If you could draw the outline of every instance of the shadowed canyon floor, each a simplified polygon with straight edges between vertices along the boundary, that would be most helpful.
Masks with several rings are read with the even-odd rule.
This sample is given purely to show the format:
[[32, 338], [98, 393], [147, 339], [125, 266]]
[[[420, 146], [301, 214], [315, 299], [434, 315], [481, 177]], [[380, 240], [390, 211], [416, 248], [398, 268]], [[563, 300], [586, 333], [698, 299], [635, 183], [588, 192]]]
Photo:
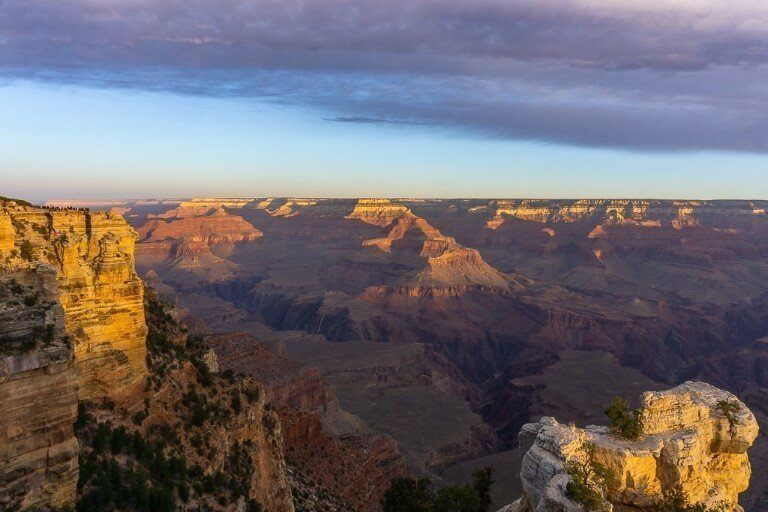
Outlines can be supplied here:
[[[161, 294], [186, 309], [200, 329], [218, 333], [242, 331], [260, 340], [268, 351], [296, 365], [295, 372], [316, 370], [336, 407], [334, 414], [320, 414], [325, 436], [340, 438], [342, 431], [394, 439], [410, 471], [452, 482], [467, 481], [471, 468], [488, 463], [498, 464], [497, 504], [508, 503], [519, 487], [517, 435], [522, 425], [545, 414], [583, 426], [601, 421], [604, 404], [615, 394], [631, 397], [696, 378], [733, 392], [751, 408], [765, 428], [768, 407], [768, 202], [729, 201], [503, 200], [351, 200], [270, 198], [247, 200], [144, 201], [115, 204], [139, 233], [136, 254], [137, 269]], [[756, 471], [750, 488], [741, 498], [748, 511], [768, 510], [768, 475]], [[768, 463], [768, 445], [762, 432], [750, 454], [755, 467]], [[396, 460], [392, 452], [376, 462]]]

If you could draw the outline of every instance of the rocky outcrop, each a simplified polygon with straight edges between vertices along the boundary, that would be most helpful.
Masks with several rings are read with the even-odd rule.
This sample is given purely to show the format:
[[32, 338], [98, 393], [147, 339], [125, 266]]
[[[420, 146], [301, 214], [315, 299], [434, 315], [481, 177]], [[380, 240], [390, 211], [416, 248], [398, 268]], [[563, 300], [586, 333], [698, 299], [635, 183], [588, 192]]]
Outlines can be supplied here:
[[269, 208], [265, 205], [264, 209], [271, 217], [288, 218], [293, 217], [299, 214], [302, 208], [316, 205], [319, 201], [312, 199], [289, 198], [281, 205], [275, 208]]
[[503, 274], [484, 261], [477, 250], [469, 248], [457, 247], [427, 259], [427, 268], [419, 273], [413, 281], [414, 284], [422, 286], [443, 286], [460, 287], [483, 286], [496, 288], [502, 290], [508, 290], [513, 286], [519, 289], [521, 285]]
[[[198, 211], [202, 214], [213, 209], [222, 208], [227, 208], [236, 209], [244, 207], [257, 200], [250, 198], [217, 198], [205, 197], [203, 198], [193, 198], [188, 201], [184, 201], [180, 203], [178, 208], [196, 209]], [[165, 218], [171, 217], [167, 213], [161, 216]]]
[[349, 504], [345, 510], [361, 512], [372, 512], [380, 509], [380, 501], [393, 478], [405, 476], [406, 472], [405, 462], [392, 437], [353, 432], [342, 436], [330, 435], [325, 427], [321, 414], [309, 411], [286, 410], [280, 413], [286, 450], [286, 459], [343, 501]]
[[3, 273], [22, 273], [39, 282], [39, 295], [49, 301], [58, 303], [63, 310], [67, 334], [71, 342], [81, 401], [108, 399], [129, 408], [139, 394], [146, 378], [145, 347], [146, 329], [142, 304], [143, 286], [135, 271], [133, 260], [135, 232], [120, 216], [109, 213], [69, 210], [54, 210], [18, 206], [6, 202], [2, 208], [14, 227], [14, 247], [8, 252], [2, 268]]
[[[258, 384], [250, 380], [241, 381], [227, 387], [216, 385], [210, 389], [208, 400], [224, 408], [233, 393], [241, 394], [241, 410], [235, 411], [220, 421], [209, 421], [202, 427], [184, 422], [192, 406], [185, 399], [189, 390], [204, 387], [195, 376], [195, 368], [186, 361], [180, 369], [168, 375], [159, 390], [154, 392], [149, 407], [144, 411], [147, 415], [140, 428], [147, 434], [170, 423], [178, 434], [179, 450], [186, 455], [190, 465], [197, 464], [208, 474], [231, 471], [228, 464], [240, 448], [245, 450], [249, 480], [249, 494], [246, 498], [255, 500], [267, 510], [279, 512], [293, 512], [291, 489], [286, 474], [286, 466], [282, 451], [283, 443], [280, 422], [273, 411], [269, 411], [263, 392], [257, 400], [245, 399], [244, 392]], [[202, 443], [206, 450], [201, 450], [196, 445]], [[209, 506], [202, 506], [203, 510], [210, 510]], [[224, 510], [236, 510], [230, 507]]]
[[398, 257], [418, 256], [425, 264], [412, 275], [405, 279], [404, 284], [427, 287], [452, 287], [456, 288], [476, 285], [494, 287], [505, 290], [510, 288], [510, 280], [503, 274], [485, 262], [477, 250], [463, 247], [452, 237], [445, 236], [424, 219], [415, 215], [404, 206], [391, 203], [387, 200], [360, 200], [351, 214], [346, 217], [389, 228], [386, 236], [362, 241], [364, 247], [374, 247], [383, 252]]
[[186, 244], [192, 253], [198, 246], [209, 248], [214, 245], [225, 244], [256, 240], [262, 236], [261, 232], [239, 216], [227, 213], [221, 206], [208, 207], [183, 203], [178, 208], [164, 213], [151, 220], [139, 229], [140, 241], [145, 244], [164, 242], [173, 242], [177, 244]]
[[[189, 467], [198, 466], [204, 476], [224, 475], [223, 482], [209, 487], [183, 503], [177, 502], [178, 510], [238, 511], [249, 509], [236, 505], [240, 497], [258, 502], [266, 511], [293, 512], [292, 495], [284, 457], [280, 420], [267, 401], [263, 386], [250, 376], [222, 374], [224, 365], [201, 337], [192, 334], [175, 319], [180, 313], [169, 305], [158, 302], [154, 292], [149, 289], [146, 307], [149, 330], [148, 359], [152, 385], [137, 423], [136, 416], [112, 414], [110, 420], [131, 430], [138, 429], [150, 442], [160, 441], [170, 453], [183, 454]], [[238, 492], [227, 500], [219, 499], [232, 485], [233, 480], [239, 480]], [[169, 430], [175, 433], [169, 437], [163, 433]]]
[[674, 492], [681, 492], [688, 502], [720, 510], [741, 511], [737, 496], [748, 488], [751, 469], [746, 451], [757, 438], [758, 428], [754, 414], [732, 394], [701, 382], [688, 382], [668, 391], [643, 393], [642, 400], [642, 436], [637, 442], [620, 438], [604, 427], [589, 427], [583, 429], [558, 423], [554, 418], [543, 417], [538, 423], [524, 425], [520, 435], [520, 444], [528, 449], [523, 461], [521, 472], [524, 494], [518, 509], [541, 512], [582, 511], [582, 507], [570, 499], [566, 488], [571, 478], [565, 464], [575, 462], [592, 466], [599, 464], [611, 471], [606, 482], [606, 501], [613, 510], [648, 510]]
[[208, 336], [206, 341], [216, 352], [221, 370], [253, 376], [264, 385], [266, 403], [277, 410], [281, 421], [286, 459], [299, 471], [346, 505], [342, 510], [372, 511], [378, 509], [380, 500], [391, 479], [405, 474], [405, 462], [395, 442], [388, 436], [375, 435], [362, 430], [362, 425], [356, 425], [350, 430], [348, 425], [339, 432], [336, 423], [362, 423], [345, 411], [341, 410], [331, 389], [325, 386], [317, 368], [302, 366], [273, 352], [257, 339], [245, 333], [228, 333]]
[[134, 232], [120, 217], [107, 213], [37, 208], [5, 201], [0, 212], [0, 386], [3, 408], [0, 418], [0, 508], [63, 506], [74, 503], [78, 474], [77, 443], [72, 426], [76, 418], [78, 400], [108, 402], [123, 409], [133, 409], [141, 400], [147, 373], [145, 340], [146, 330], [142, 301], [143, 287], [134, 270], [133, 255]]
[[354, 219], [378, 226], [383, 227], [389, 226], [396, 219], [404, 213], [409, 211], [407, 207], [403, 205], [393, 203], [388, 199], [359, 199], [352, 212], [345, 217], [348, 219]]

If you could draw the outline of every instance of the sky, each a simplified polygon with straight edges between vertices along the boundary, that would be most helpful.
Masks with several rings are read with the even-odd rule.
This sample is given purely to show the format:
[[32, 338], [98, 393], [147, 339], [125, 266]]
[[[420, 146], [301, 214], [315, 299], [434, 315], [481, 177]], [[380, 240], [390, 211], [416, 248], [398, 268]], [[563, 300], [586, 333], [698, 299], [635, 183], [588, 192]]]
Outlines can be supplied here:
[[768, 200], [768, 1], [749, 0], [263, 0], [0, 0], [0, 194], [32, 199], [221, 196], [308, 196], [760, 198]]

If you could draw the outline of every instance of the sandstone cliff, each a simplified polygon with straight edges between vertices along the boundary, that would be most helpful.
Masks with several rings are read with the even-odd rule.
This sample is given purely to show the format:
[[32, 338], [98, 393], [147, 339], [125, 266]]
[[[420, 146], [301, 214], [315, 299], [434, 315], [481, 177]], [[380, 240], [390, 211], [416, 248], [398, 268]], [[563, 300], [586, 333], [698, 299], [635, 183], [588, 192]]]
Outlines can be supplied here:
[[[211, 350], [200, 337], [188, 334], [187, 329], [176, 321], [171, 307], [157, 301], [150, 289], [146, 303], [146, 315], [149, 328], [147, 343], [149, 375], [143, 409], [131, 415], [90, 407], [78, 417], [78, 436], [81, 440], [81, 470], [78, 501], [87, 510], [136, 510], [133, 495], [148, 486], [159, 501], [164, 497], [174, 510], [245, 511], [268, 510], [278, 512], [293, 512], [292, 495], [282, 451], [283, 444], [280, 421], [267, 404], [263, 387], [252, 378], [217, 375]], [[121, 474], [121, 487], [105, 486], [100, 468], [110, 468], [113, 474]], [[144, 475], [145, 483], [137, 486], [137, 475]], [[126, 439], [141, 439], [129, 444]]]
[[73, 432], [78, 400], [106, 401], [127, 409], [137, 407], [147, 374], [145, 341], [146, 331], [142, 301], [143, 289], [133, 267], [134, 231], [117, 215], [73, 210], [51, 210], [4, 200], [0, 212], [0, 387], [3, 409], [0, 419], [0, 505], [10, 507], [63, 506], [74, 502], [78, 475], [77, 456], [78, 444]]
[[[191, 338], [155, 300], [144, 303], [144, 288], [134, 269], [133, 250], [136, 234], [118, 214], [42, 208], [2, 199], [0, 213], [0, 501], [0, 510], [67, 508], [82, 503], [85, 510], [145, 510], [142, 500], [154, 500], [189, 510], [256, 510], [293, 511], [291, 490], [286, 474], [279, 419], [266, 405], [263, 389], [252, 379], [227, 379], [211, 375], [204, 365], [208, 348], [199, 338]], [[104, 484], [108, 467], [112, 484]], [[167, 464], [174, 463], [171, 479]]]
[[2, 272], [7, 274], [40, 267], [51, 268], [53, 279], [42, 279], [40, 294], [63, 308], [67, 334], [71, 340], [81, 400], [109, 399], [126, 406], [131, 406], [145, 380], [146, 372], [144, 337], [146, 333], [142, 303], [143, 287], [135, 271], [133, 255], [135, 232], [120, 216], [108, 213], [70, 210], [52, 210], [5, 203], [0, 214], [4, 248]]
[[2, 405], [0, 416], [0, 511], [15, 507], [30, 508], [47, 505], [61, 506], [74, 502], [77, 479], [77, 443], [72, 428], [77, 412], [77, 381], [71, 352], [64, 328], [63, 310], [58, 304], [49, 300], [56, 298], [56, 292], [47, 298], [44, 293], [58, 290], [52, 268], [43, 266], [0, 278], [0, 398]]
[[523, 498], [508, 510], [547, 512], [578, 512], [586, 509], [574, 501], [566, 489], [572, 477], [567, 468], [568, 463], [601, 465], [610, 471], [606, 481], [606, 506], [608, 510], [651, 510], [666, 497], [678, 492], [691, 504], [700, 504], [712, 510], [739, 511], [738, 496], [748, 488], [751, 469], [746, 451], [757, 438], [758, 428], [755, 418], [749, 409], [731, 394], [704, 383], [688, 382], [668, 391], [644, 393], [642, 397], [643, 434], [637, 442], [620, 438], [603, 427], [589, 427], [583, 429], [558, 423], [555, 419], [546, 417], [537, 423], [525, 425], [520, 434], [521, 445], [528, 449], [522, 465]]
[[354, 209], [346, 218], [360, 220], [364, 222], [382, 227], [389, 226], [399, 216], [408, 211], [407, 207], [403, 205], [393, 203], [386, 199], [360, 199], [355, 206]]

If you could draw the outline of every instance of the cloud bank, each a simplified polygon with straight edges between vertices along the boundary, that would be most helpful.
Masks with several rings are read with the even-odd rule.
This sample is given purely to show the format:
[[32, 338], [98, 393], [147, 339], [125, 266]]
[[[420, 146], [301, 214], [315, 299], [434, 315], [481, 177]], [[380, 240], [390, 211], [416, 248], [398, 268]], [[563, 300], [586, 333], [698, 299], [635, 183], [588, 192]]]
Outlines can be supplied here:
[[768, 153], [768, 3], [761, 0], [439, 0], [67, 0], [0, 0], [0, 74], [5, 77], [227, 97], [244, 97], [316, 109], [321, 119], [354, 124], [423, 125], [425, 129], [467, 131], [489, 137], [644, 150], [729, 150]]

